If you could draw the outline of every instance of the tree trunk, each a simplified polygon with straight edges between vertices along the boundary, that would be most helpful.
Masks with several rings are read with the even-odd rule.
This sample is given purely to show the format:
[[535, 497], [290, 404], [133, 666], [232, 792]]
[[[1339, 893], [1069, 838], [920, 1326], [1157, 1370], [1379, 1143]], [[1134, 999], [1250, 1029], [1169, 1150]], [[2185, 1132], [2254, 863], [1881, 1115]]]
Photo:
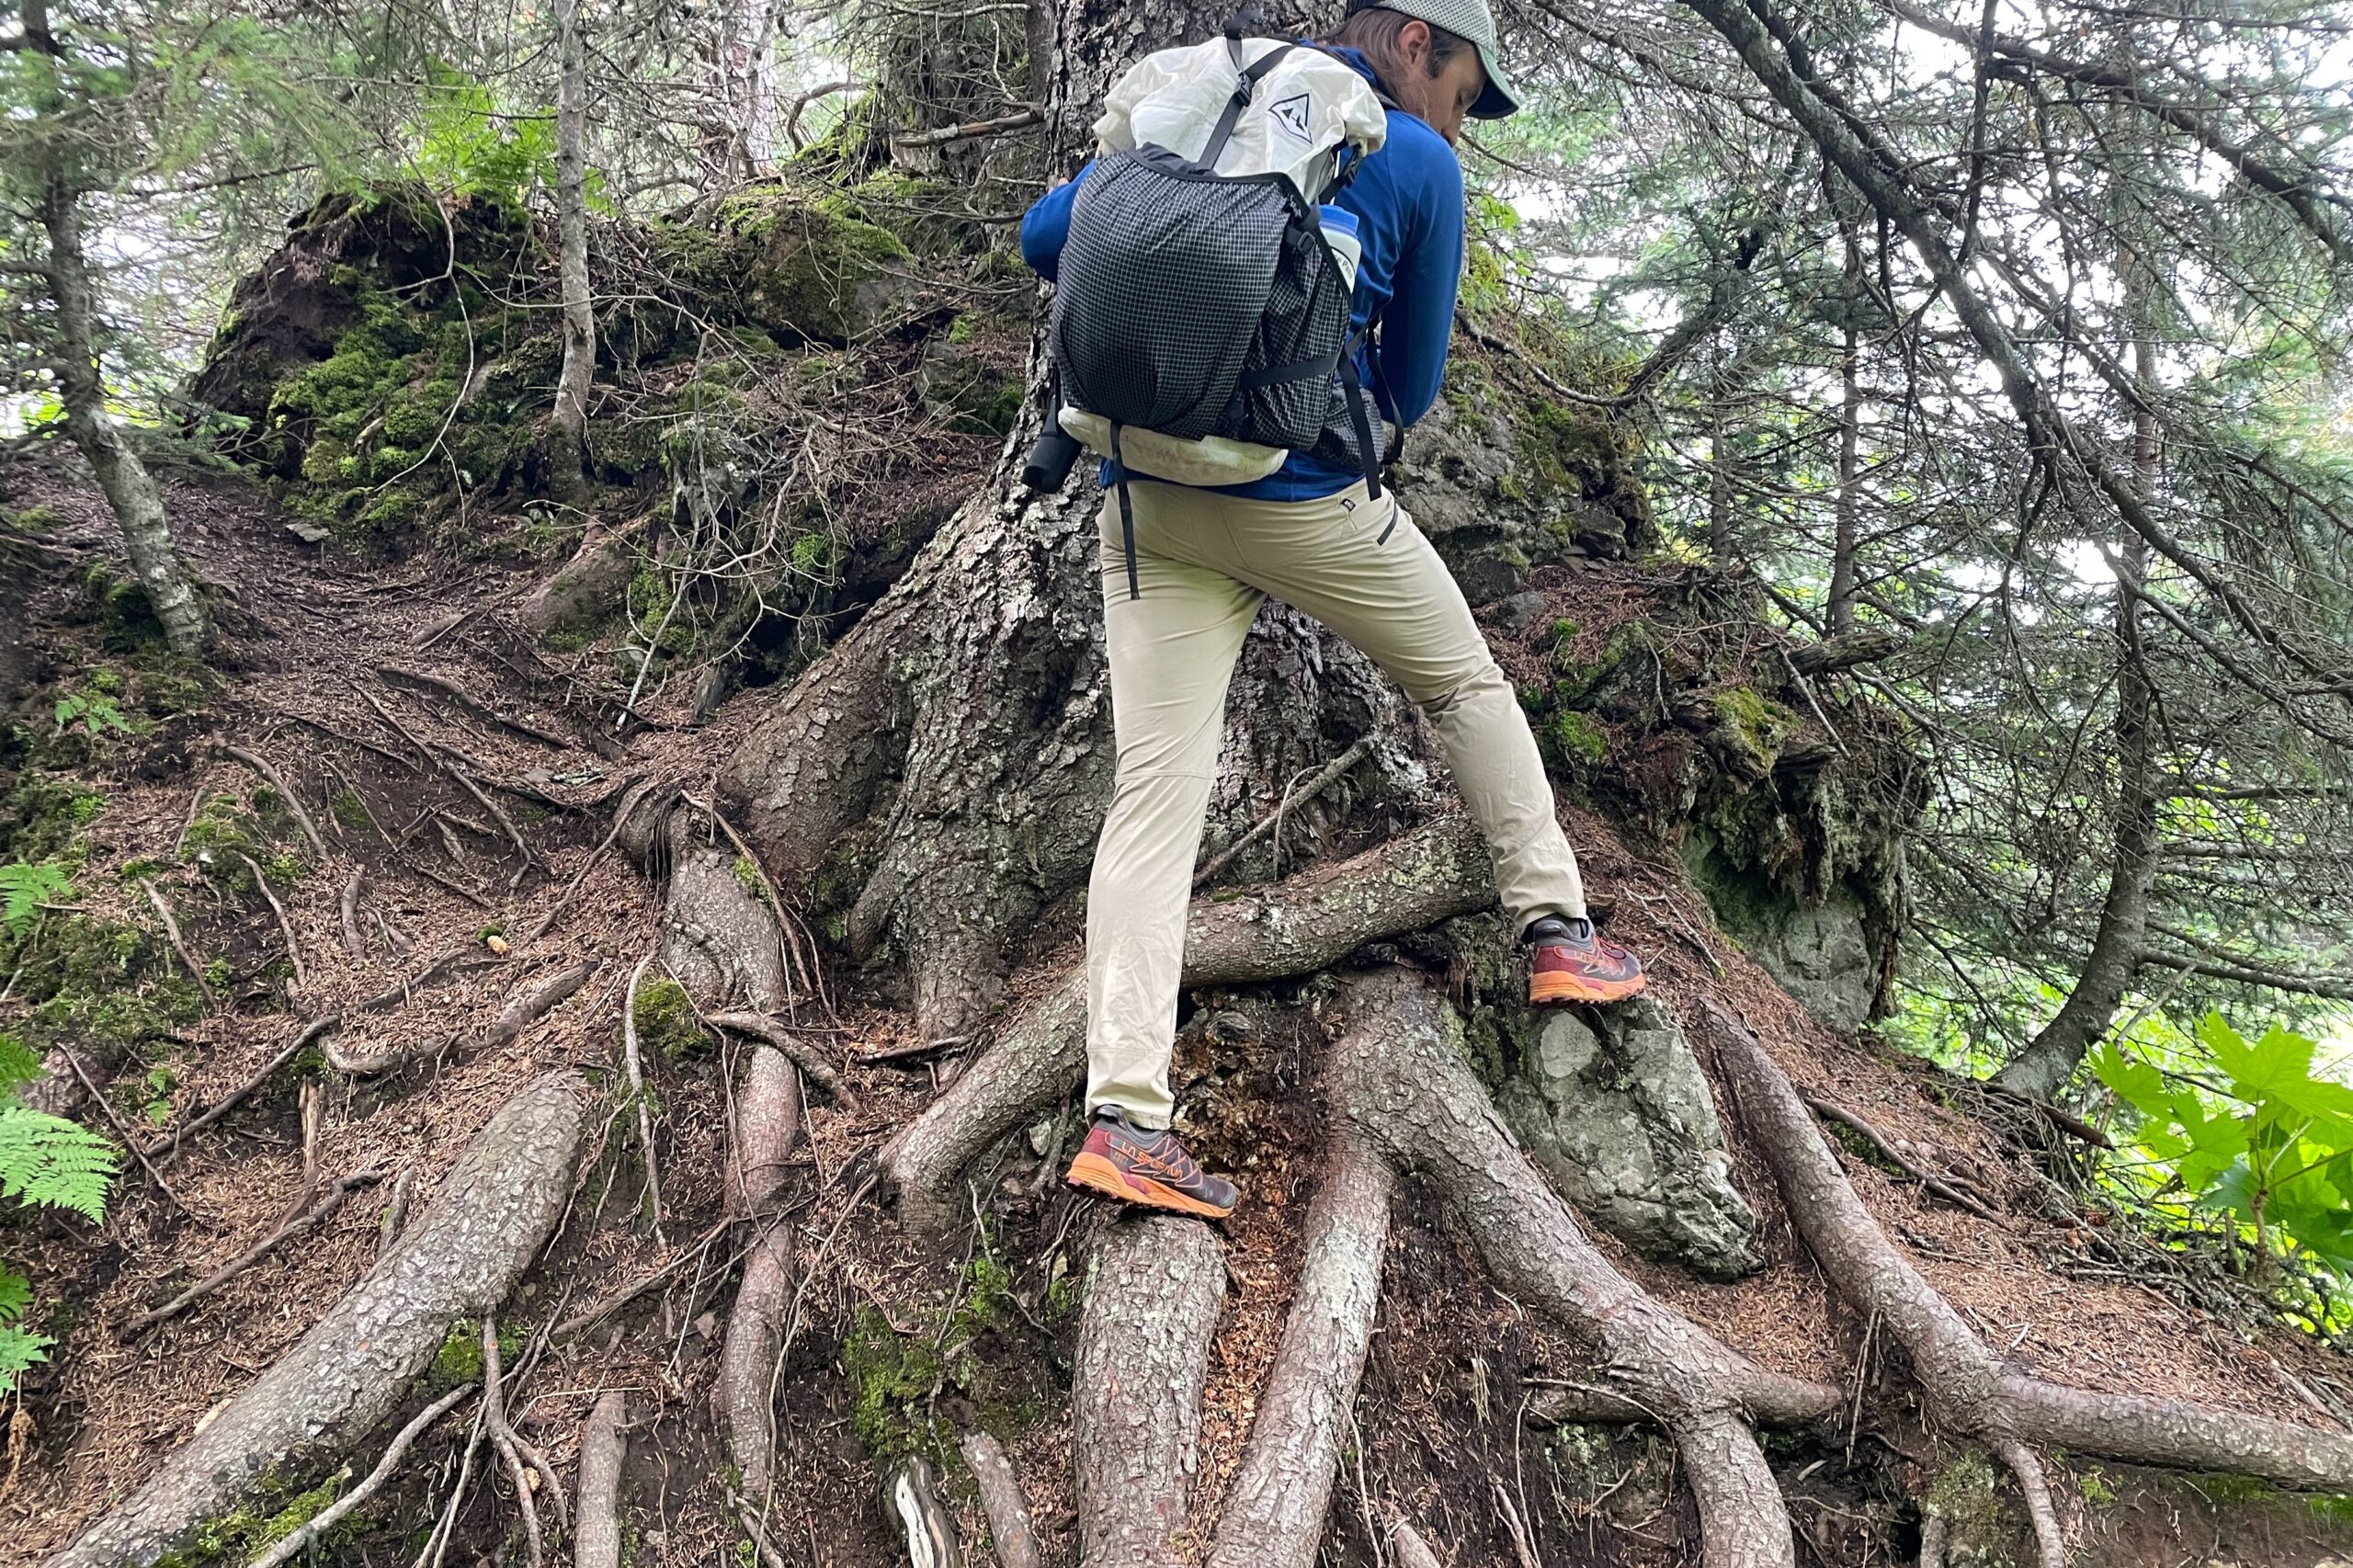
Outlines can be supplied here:
[[[2118, 800], [2113, 834], [2114, 865], [2090, 952], [2071, 994], [2049, 1024], [1995, 1077], [1998, 1085], [2047, 1101], [2066, 1085], [2089, 1048], [2106, 1030], [2138, 971], [2145, 943], [2151, 894], [2160, 845], [2155, 723], [2156, 695], [2148, 674], [2138, 615], [2148, 547], [2137, 531], [2123, 528], [2114, 558], [2116, 570], [2117, 705], [2113, 729], [2118, 776]], [[2154, 497], [2157, 456], [2154, 416], [2144, 403], [2156, 391], [2154, 337], [2142, 322], [2137, 339], [2135, 374], [2144, 403], [2133, 415], [2134, 484], [2145, 500]], [[2133, 283], [2143, 276], [2138, 265], [2127, 263], [2128, 290], [2144, 307], [2151, 291]]]
[[[51, 163], [42, 182], [40, 217], [50, 244], [44, 270], [56, 312], [56, 357], [52, 365], [69, 434], [91, 468], [122, 529], [130, 561], [175, 653], [199, 656], [207, 633], [202, 608], [179, 559], [159, 487], [108, 415], [97, 346], [98, 307], [81, 229], [82, 188], [66, 171], [67, 150], [51, 142], [42, 151]], [[50, 27], [46, 0], [26, 0], [21, 20], [28, 54], [47, 76], [34, 97], [40, 118], [52, 120], [68, 108], [57, 78], [62, 51]]]
[[1844, 223], [1845, 256], [1841, 364], [1841, 395], [1834, 542], [1825, 627], [1826, 635], [1835, 636], [1854, 630], [1858, 572], [1856, 559], [1859, 494], [1859, 421], [1862, 398], [1859, 385], [1859, 318], [1866, 295], [1862, 286], [1862, 256], [1852, 222]]
[[567, 438], [567, 466], [578, 467], [596, 358], [596, 329], [590, 292], [585, 184], [586, 58], [577, 0], [556, 0], [561, 66], [556, 119], [559, 253], [563, 356], [554, 399], [554, 425]]
[[[873, 841], [858, 846], [862, 882], [847, 913], [847, 945], [860, 960], [894, 954], [907, 965], [919, 1028], [935, 1040], [972, 1033], [996, 1002], [1014, 943], [1051, 903], [1083, 886], [1112, 781], [1113, 760], [1097, 575], [1097, 493], [1090, 463], [1057, 495], [1027, 493], [1011, 462], [941, 530], [894, 589], [803, 677], [733, 759], [722, 782], [732, 812], [777, 873], [798, 881], [841, 854], [854, 829], [879, 812]], [[1238, 669], [1208, 835], [1218, 843], [1275, 808], [1287, 780], [1403, 716], [1404, 703], [1366, 660], [1307, 619], [1270, 604], [1255, 625]], [[1055, 91], [1046, 111], [1062, 168], [1075, 167], [1108, 85], [1140, 53], [1215, 34], [1228, 10], [1199, 0], [1066, 0], [1055, 19]], [[1420, 776], [1403, 744], [1376, 751], [1370, 766], [1413, 794]], [[1045, 378], [1041, 343], [1031, 358], [1031, 404], [1008, 454], [1036, 431]], [[1264, 17], [1260, 31], [1306, 28], [1302, 16]]]

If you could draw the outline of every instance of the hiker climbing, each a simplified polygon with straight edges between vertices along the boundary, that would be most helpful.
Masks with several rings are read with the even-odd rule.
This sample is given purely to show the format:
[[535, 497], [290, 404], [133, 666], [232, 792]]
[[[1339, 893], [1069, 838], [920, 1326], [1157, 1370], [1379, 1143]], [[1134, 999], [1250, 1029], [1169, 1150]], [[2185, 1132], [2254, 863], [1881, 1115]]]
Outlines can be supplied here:
[[1250, 625], [1268, 595], [1317, 618], [1376, 661], [1434, 722], [1464, 799], [1493, 855], [1499, 898], [1528, 949], [1531, 1001], [1607, 1003], [1631, 997], [1645, 983], [1640, 960], [1597, 933], [1529, 724], [1448, 570], [1379, 473], [1441, 387], [1464, 253], [1464, 184], [1452, 147], [1465, 118], [1499, 119], [1517, 109], [1486, 0], [1358, 0], [1337, 30], [1311, 43], [1226, 37], [1147, 57], [1117, 83], [1096, 126], [1099, 155], [1030, 209], [1021, 228], [1024, 256], [1058, 287], [1051, 318], [1057, 419], [1031, 461], [1031, 483], [1057, 483], [1081, 444], [1104, 455], [1101, 573], [1117, 748], [1117, 782], [1092, 869], [1086, 936], [1089, 1132], [1067, 1179], [1131, 1202], [1216, 1219], [1233, 1210], [1233, 1184], [1203, 1171], [1173, 1134], [1169, 1073], [1193, 871], [1218, 759], [1225, 690]]

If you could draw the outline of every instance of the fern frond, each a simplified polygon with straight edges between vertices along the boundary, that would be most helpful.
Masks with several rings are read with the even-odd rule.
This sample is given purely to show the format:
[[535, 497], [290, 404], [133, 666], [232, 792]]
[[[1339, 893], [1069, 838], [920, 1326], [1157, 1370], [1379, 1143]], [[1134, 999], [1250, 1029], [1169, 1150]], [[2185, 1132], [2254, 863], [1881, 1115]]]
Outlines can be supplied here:
[[0, 1032], [0, 1102], [14, 1099], [22, 1085], [43, 1074], [42, 1057], [15, 1035]]
[[0, 1105], [0, 1194], [17, 1197], [29, 1204], [69, 1210], [100, 1221], [119, 1158], [111, 1142], [68, 1119], [18, 1104]]
[[17, 862], [0, 866], [0, 915], [12, 936], [21, 938], [38, 918], [42, 903], [60, 902], [72, 893], [71, 881], [63, 869], [47, 861], [36, 863]]
[[54, 1342], [50, 1338], [15, 1326], [0, 1326], [0, 1396], [14, 1391], [20, 1374], [34, 1365], [46, 1360], [46, 1348]]

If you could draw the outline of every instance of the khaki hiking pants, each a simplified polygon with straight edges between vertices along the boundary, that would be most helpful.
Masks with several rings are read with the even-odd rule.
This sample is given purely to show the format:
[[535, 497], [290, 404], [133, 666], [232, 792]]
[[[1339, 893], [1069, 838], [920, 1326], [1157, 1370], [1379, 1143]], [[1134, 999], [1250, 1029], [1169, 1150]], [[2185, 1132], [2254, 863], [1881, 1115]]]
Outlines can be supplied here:
[[1586, 913], [1577, 864], [1554, 813], [1554, 800], [1527, 720], [1449, 571], [1390, 492], [1371, 501], [1362, 483], [1323, 500], [1269, 503], [1131, 479], [1140, 597], [1131, 598], [1116, 492], [1105, 492], [1100, 563], [1117, 748], [1117, 784], [1093, 866], [1087, 919], [1089, 1109], [1115, 1105], [1141, 1128], [1165, 1128], [1173, 1112], [1169, 1071], [1191, 884], [1219, 754], [1229, 676], [1261, 600], [1269, 594], [1314, 617], [1372, 658], [1436, 723], [1460, 788], [1493, 853], [1501, 903], [1519, 928], [1548, 914], [1580, 919]]

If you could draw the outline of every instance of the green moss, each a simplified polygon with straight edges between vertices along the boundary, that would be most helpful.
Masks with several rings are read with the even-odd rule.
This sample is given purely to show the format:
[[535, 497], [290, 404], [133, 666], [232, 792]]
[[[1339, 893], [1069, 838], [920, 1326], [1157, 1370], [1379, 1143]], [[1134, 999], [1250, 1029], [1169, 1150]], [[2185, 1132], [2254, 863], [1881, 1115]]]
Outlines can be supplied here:
[[222, 684], [220, 676], [201, 662], [165, 653], [142, 661], [138, 672], [138, 703], [149, 714], [159, 718], [204, 710]]
[[347, 787], [331, 797], [327, 802], [330, 815], [342, 826], [349, 830], [362, 830], [369, 826], [369, 815], [363, 801], [354, 790]]
[[712, 1043], [697, 1017], [691, 998], [676, 982], [665, 977], [639, 986], [633, 1016], [641, 1045], [657, 1051], [666, 1060], [676, 1061], [706, 1052]]
[[2076, 1478], [2078, 1490], [2087, 1505], [2096, 1507], [2105, 1507], [2115, 1504], [2117, 1494], [2100, 1469], [2096, 1466], [2081, 1471]]
[[918, 1407], [941, 1387], [945, 1380], [945, 1361], [926, 1338], [898, 1334], [880, 1309], [862, 1304], [857, 1308], [841, 1352], [844, 1371], [852, 1393], [851, 1422], [860, 1441], [878, 1460], [934, 1450], [938, 1445], [930, 1419]]
[[1996, 1488], [1995, 1471], [1984, 1454], [1973, 1450], [1961, 1456], [1933, 1478], [1923, 1497], [1925, 1510], [1946, 1520], [1950, 1530], [1949, 1547], [1956, 1561], [1972, 1561], [1991, 1567], [2009, 1562], [2007, 1551], [2018, 1525]]
[[1564, 708], [1554, 712], [1549, 719], [1546, 733], [1561, 760], [1574, 768], [1588, 769], [1601, 762], [1608, 755], [1609, 743], [1607, 732], [1587, 715]]
[[34, 862], [55, 859], [73, 863], [80, 858], [75, 849], [83, 831], [107, 809], [108, 796], [64, 776], [29, 768], [19, 779], [0, 815], [0, 860]]
[[1796, 715], [1788, 708], [1747, 687], [1729, 687], [1713, 693], [1709, 701], [1719, 722], [1710, 738], [1732, 755], [1730, 759], [1759, 778], [1770, 772], [1782, 748], [1798, 726]]
[[758, 867], [747, 858], [738, 855], [733, 862], [732, 869], [733, 875], [745, 892], [758, 901], [766, 903], [767, 890]]
[[858, 292], [909, 259], [906, 245], [890, 230], [865, 220], [854, 200], [807, 198], [776, 187], [731, 196], [718, 206], [714, 244], [703, 244], [699, 236], [690, 245], [702, 267], [720, 270], [699, 280], [734, 293], [749, 324], [765, 330], [833, 342], [846, 341], [862, 324]]

